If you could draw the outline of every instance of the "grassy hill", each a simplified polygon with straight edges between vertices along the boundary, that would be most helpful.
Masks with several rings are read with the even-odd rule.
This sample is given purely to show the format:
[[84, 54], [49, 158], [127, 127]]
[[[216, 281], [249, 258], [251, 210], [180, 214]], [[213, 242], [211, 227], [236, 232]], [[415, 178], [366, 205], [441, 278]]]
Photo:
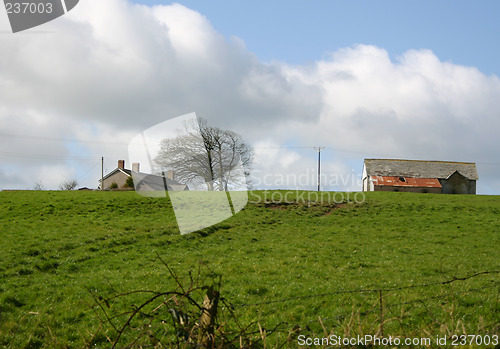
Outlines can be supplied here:
[[[212, 227], [186, 235], [179, 234], [169, 200], [164, 198], [144, 198], [133, 192], [80, 192], [22, 191], [0, 193], [0, 346], [21, 347], [78, 347], [95, 345], [107, 347], [116, 334], [110, 323], [106, 323], [99, 301], [120, 293], [138, 290], [168, 291], [179, 288], [160, 258], [179, 276], [180, 283], [189, 283], [199, 269], [205, 284], [221, 278], [220, 292], [225, 301], [221, 314], [234, 314], [239, 324], [276, 330], [272, 333], [254, 335], [256, 344], [272, 347], [289, 339], [288, 347], [296, 347], [298, 334], [310, 336], [372, 334], [400, 336], [439, 336], [455, 334], [499, 334], [500, 311], [499, 298], [499, 271], [500, 221], [500, 197], [398, 193], [367, 193], [365, 202], [359, 204], [305, 203], [299, 200], [289, 204], [271, 203], [271, 193], [253, 192], [254, 202], [233, 217]], [[148, 296], [136, 293], [114, 299], [109, 312], [128, 311]], [[446, 281], [483, 273], [467, 279], [440, 284]], [[128, 341], [139, 332], [132, 331], [123, 338]], [[162, 320], [166, 328], [170, 320], [167, 313]], [[175, 336], [175, 330], [164, 329], [166, 335]]]

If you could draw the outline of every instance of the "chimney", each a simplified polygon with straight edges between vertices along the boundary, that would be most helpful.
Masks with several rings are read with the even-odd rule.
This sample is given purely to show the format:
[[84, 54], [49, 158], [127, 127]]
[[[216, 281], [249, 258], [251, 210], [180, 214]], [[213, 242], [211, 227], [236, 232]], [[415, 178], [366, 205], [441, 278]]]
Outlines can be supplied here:
[[167, 173], [167, 178], [171, 180], [174, 180], [174, 171], [172, 170], [168, 170]]
[[140, 166], [140, 164], [138, 163], [132, 163], [132, 171], [135, 172], [139, 172]]
[[125, 161], [126, 160], [118, 160], [118, 168], [123, 169], [124, 169]]

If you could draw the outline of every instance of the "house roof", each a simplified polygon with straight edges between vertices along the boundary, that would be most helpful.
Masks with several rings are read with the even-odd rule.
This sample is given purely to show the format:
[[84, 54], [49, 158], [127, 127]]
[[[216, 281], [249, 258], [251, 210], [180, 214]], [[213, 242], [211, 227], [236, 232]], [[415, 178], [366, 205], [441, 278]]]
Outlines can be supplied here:
[[[110, 177], [119, 172], [121, 172], [129, 177], [133, 176], [134, 180], [134, 184], [137, 189], [142, 185], [146, 185], [150, 190], [157, 191], [165, 191], [165, 182], [167, 185], [167, 191], [181, 191], [188, 190], [187, 184], [181, 184], [174, 180], [170, 179], [166, 177], [138, 172], [133, 172], [128, 169], [117, 168], [112, 171], [103, 177], [104, 180]], [[101, 182], [100, 178], [98, 182]]]
[[475, 163], [461, 162], [437, 161], [406, 160], [398, 159], [365, 159], [364, 163], [367, 175], [374, 176], [389, 176], [419, 178], [433, 178], [446, 179], [455, 172], [459, 173], [470, 180], [477, 180], [478, 176]]
[[137, 189], [144, 185], [149, 189], [153, 191], [165, 191], [165, 183], [168, 191], [183, 191], [187, 189], [187, 185], [178, 183], [177, 181], [161, 176], [149, 174], [138, 172], [133, 172], [134, 184]]
[[427, 188], [431, 187], [436, 188], [441, 188], [442, 186], [437, 178], [413, 178], [409, 177], [387, 176], [375, 176], [373, 179], [373, 184], [377, 186], [382, 186], [405, 187], [418, 187], [423, 188], [421, 187]]
[[[131, 170], [127, 169], [126, 169], [117, 168], [112, 171], [104, 176], [103, 178], [104, 180], [110, 177], [118, 172], [121, 172], [128, 176], [131, 176]], [[99, 178], [99, 182], [101, 181]]]

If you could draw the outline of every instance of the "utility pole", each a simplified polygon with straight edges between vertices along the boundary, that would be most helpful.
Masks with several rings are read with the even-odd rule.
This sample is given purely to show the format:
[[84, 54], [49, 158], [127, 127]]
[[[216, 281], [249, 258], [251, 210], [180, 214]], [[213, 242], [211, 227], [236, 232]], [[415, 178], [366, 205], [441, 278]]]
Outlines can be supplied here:
[[104, 187], [103, 178], [104, 177], [103, 174], [104, 172], [103, 167], [104, 159], [105, 158], [101, 157], [101, 191], [103, 191], [103, 185]]
[[315, 148], [313, 149], [318, 151], [318, 180], [317, 184], [318, 184], [317, 190], [319, 193], [320, 189], [320, 167], [321, 157], [320, 159], [321, 150], [325, 149], [324, 145], [323, 147], [313, 147]]

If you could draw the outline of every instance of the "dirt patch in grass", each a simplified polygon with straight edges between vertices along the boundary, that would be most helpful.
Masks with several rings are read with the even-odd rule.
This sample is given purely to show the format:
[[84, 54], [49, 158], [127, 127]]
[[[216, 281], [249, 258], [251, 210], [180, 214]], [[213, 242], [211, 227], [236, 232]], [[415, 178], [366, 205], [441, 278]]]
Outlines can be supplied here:
[[312, 214], [313, 212], [322, 215], [331, 215], [335, 211], [339, 209], [347, 207], [349, 203], [318, 203], [312, 202], [308, 204], [307, 203], [287, 202], [264, 202], [263, 205], [266, 208], [272, 210], [295, 210], [298, 208], [304, 210], [310, 210]]
[[340, 204], [336, 204], [328, 210], [323, 213], [323, 215], [329, 216], [330, 215], [335, 211], [339, 209], [344, 208], [349, 204], [346, 203], [342, 203]]
[[294, 207], [297, 207], [297, 203], [281, 202], [265, 202], [264, 205], [267, 208], [274, 210], [283, 210]]

